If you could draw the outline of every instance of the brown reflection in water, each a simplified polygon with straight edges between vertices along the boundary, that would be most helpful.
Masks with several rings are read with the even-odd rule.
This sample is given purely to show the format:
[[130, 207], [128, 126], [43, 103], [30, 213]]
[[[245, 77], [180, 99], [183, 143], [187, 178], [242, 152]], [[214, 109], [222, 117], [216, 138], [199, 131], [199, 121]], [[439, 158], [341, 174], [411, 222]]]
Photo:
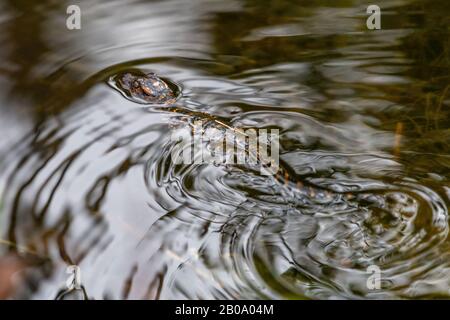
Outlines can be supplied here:
[[[398, 163], [404, 166], [401, 175], [416, 179], [416, 183], [434, 190], [445, 202], [449, 163], [439, 156], [433, 157], [433, 166], [427, 153], [449, 156], [448, 55], [447, 4], [437, 0], [427, 6], [424, 1], [408, 2], [393, 17], [386, 17], [386, 33], [349, 35], [349, 31], [362, 32], [365, 19], [350, 18], [358, 9], [355, 1], [241, 1], [242, 9], [237, 12], [219, 11], [201, 22], [209, 26], [212, 41], [211, 60], [165, 57], [185, 73], [186, 83], [197, 77], [211, 96], [211, 108], [238, 106], [239, 112], [225, 116], [246, 119], [252, 124], [284, 125], [285, 133], [294, 135], [284, 139], [284, 153], [303, 151], [291, 158], [299, 168], [320, 169], [310, 174], [322, 178], [351, 179], [358, 168], [347, 163], [342, 153], [356, 150], [368, 153], [375, 151], [397, 156]], [[65, 11], [64, 3], [51, 1], [8, 1], [12, 18], [4, 25], [11, 48], [5, 64], [15, 65], [5, 73], [12, 86], [11, 95], [28, 101], [29, 113], [35, 115], [36, 129], [25, 141], [26, 150], [14, 159], [12, 175], [5, 185], [16, 187], [8, 190], [8, 243], [25, 243], [27, 250], [45, 255], [52, 253], [56, 264], [96, 263], [91, 250], [106, 251], [117, 234], [123, 259], [112, 264], [123, 268], [114, 286], [113, 296], [125, 298], [142, 297], [203, 296], [236, 297], [257, 296], [260, 292], [240, 292], [240, 286], [220, 277], [212, 291], [209, 286], [211, 270], [219, 269], [221, 277], [233, 271], [214, 255], [219, 250], [204, 237], [212, 230], [208, 215], [196, 217], [204, 206], [215, 202], [209, 198], [215, 190], [223, 198], [220, 187], [211, 183], [211, 173], [193, 172], [181, 192], [197, 191], [187, 202], [188, 208], [180, 207], [164, 216], [162, 232], [151, 229], [143, 235], [140, 229], [171, 207], [158, 207], [153, 203], [143, 210], [131, 202], [123, 217], [111, 214], [115, 198], [122, 199], [125, 190], [132, 190], [137, 202], [148, 204], [150, 196], [160, 204], [178, 192], [168, 188], [182, 174], [166, 164], [158, 171], [162, 176], [145, 177], [164, 186], [159, 191], [152, 183], [149, 194], [131, 189], [134, 185], [147, 186], [129, 173], [144, 165], [143, 154], [159, 165], [162, 147], [153, 149], [147, 145], [149, 129], [121, 133], [130, 140], [111, 141], [121, 136], [117, 132], [127, 127], [132, 128], [147, 115], [134, 114], [126, 123], [127, 109], [117, 100], [99, 117], [82, 114], [68, 134], [52, 138], [72, 124], [54, 116], [63, 111], [75, 100], [101, 109], [101, 98], [81, 100], [85, 93], [96, 84], [105, 85], [100, 77], [81, 82], [75, 80], [78, 69], [62, 69], [46, 77], [35, 71], [45, 58], [54, 54], [45, 33], [50, 11]], [[432, 198], [418, 197], [421, 218], [412, 223], [416, 203], [400, 192], [388, 196], [387, 207], [406, 202], [408, 212], [391, 212], [385, 207], [370, 207], [374, 213], [367, 222], [359, 220], [370, 210], [360, 212], [353, 224], [337, 219], [316, 243], [315, 253], [320, 259], [325, 251], [346, 269], [354, 266], [346, 253], [367, 254], [368, 249], [362, 245], [352, 252], [348, 246], [359, 245], [359, 236], [366, 222], [369, 237], [379, 241], [377, 233], [393, 230], [405, 222], [415, 241], [431, 239], [434, 232], [442, 238], [440, 226], [427, 228], [433, 221], [433, 210], [445, 211], [441, 202]], [[102, 157], [89, 149], [99, 141], [112, 147], [101, 156], [115, 149], [131, 152], [126, 158], [117, 160], [117, 167], [96, 176], [68, 176], [70, 181], [77, 181], [88, 189], [81, 212], [63, 207], [53, 211], [56, 215], [50, 225], [46, 216], [58, 190], [64, 190], [63, 178], [80, 158], [90, 166]], [[299, 252], [308, 249], [300, 246], [318, 234], [308, 233], [299, 242], [295, 215], [288, 215], [275, 225], [269, 221], [263, 228], [260, 236], [267, 240], [268, 249], [285, 241]], [[281, 106], [268, 99], [245, 100], [221, 87], [223, 79], [235, 81], [237, 89], [255, 88], [254, 96], [264, 91], [277, 102], [292, 94], [291, 104]], [[293, 200], [280, 192], [272, 204], [258, 188], [257, 181], [248, 180], [247, 195], [275, 210], [282, 208], [283, 200]], [[100, 118], [102, 122], [83, 137], [85, 144], [66, 147], [71, 134]], [[198, 287], [186, 285], [188, 277], [178, 276], [170, 290], [165, 287], [174, 266], [191, 275]], [[321, 269], [308, 260], [306, 265], [330, 282], [340, 274], [336, 268]], [[262, 209], [248, 201], [251, 210], [238, 212], [244, 226], [250, 225], [246, 217], [260, 216]], [[267, 278], [273, 277], [270, 263], [277, 260], [277, 252], [268, 250], [270, 258], [255, 267], [263, 270], [262, 263], [269, 263]], [[142, 135], [142, 150], [127, 149], [129, 142]], [[239, 251], [224, 253], [230, 264], [240, 258]], [[228, 94], [222, 105], [214, 99], [214, 90]], [[283, 286], [276, 284], [281, 296], [298, 297]], [[285, 185], [296, 184], [300, 190], [305, 184], [286, 175]], [[142, 243], [141, 251], [126, 250], [125, 244]], [[284, 227], [289, 234], [289, 239], [273, 239]], [[39, 269], [43, 279], [52, 275], [51, 266]], [[395, 183], [399, 177], [385, 177], [380, 174], [380, 182]], [[41, 130], [52, 128], [46, 120], [61, 121], [43, 136]], [[75, 216], [85, 229], [71, 230]], [[107, 298], [104, 280], [95, 289]], [[297, 281], [303, 281], [301, 272], [288, 272]], [[40, 184], [32, 186], [42, 172], [48, 175]], [[109, 254], [94, 272], [102, 273]], [[63, 159], [53, 167], [47, 167], [58, 155]], [[423, 178], [427, 173], [441, 174], [437, 179]], [[411, 25], [418, 30], [395, 33], [396, 28], [402, 31]], [[330, 23], [330, 18], [343, 20], [339, 27]], [[231, 227], [230, 234], [238, 240], [241, 234]], [[165, 118], [160, 118], [161, 130], [166, 133]], [[188, 253], [188, 249], [203, 250], [201, 255]], [[421, 12], [411, 15], [402, 15], [401, 10]], [[304, 263], [305, 256], [298, 255], [296, 263]], [[398, 238], [408, 233], [398, 227]], [[353, 200], [353, 194], [343, 193], [346, 200]], [[261, 246], [250, 241], [246, 249]], [[331, 203], [334, 197], [329, 192], [325, 197]], [[311, 197], [321, 196], [312, 190], [308, 190]], [[349, 240], [338, 242], [340, 236], [348, 236]], [[68, 201], [76, 194], [64, 193]], [[150, 213], [140, 220], [137, 213]], [[372, 159], [361, 157], [357, 164]], [[252, 235], [251, 230], [245, 228], [242, 233]], [[111, 23], [111, 31], [121, 27]], [[100, 171], [106, 164], [100, 163], [96, 168]], [[8, 246], [10, 251], [19, 251], [15, 246]], [[354, 291], [355, 295], [364, 295], [365, 291]], [[216, 88], [210, 78], [217, 78]], [[271, 81], [258, 78], [258, 73]], [[307, 220], [312, 226], [319, 222]], [[187, 40], [192, 34], [182, 34]], [[149, 64], [156, 60], [141, 60]]]

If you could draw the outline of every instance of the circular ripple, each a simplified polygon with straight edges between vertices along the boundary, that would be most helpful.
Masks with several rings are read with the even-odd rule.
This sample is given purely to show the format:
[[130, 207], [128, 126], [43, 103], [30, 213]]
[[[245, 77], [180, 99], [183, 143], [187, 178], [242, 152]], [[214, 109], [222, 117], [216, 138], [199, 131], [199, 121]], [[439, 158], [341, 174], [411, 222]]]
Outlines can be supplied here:
[[[42, 274], [65, 275], [65, 267], [70, 264], [79, 264], [83, 273], [83, 284], [89, 296], [97, 298], [298, 298], [413, 297], [436, 294], [448, 284], [432, 285], [426, 279], [442, 279], [449, 267], [445, 260], [445, 241], [448, 231], [447, 208], [440, 194], [410, 178], [401, 176], [401, 165], [379, 153], [358, 155], [347, 152], [356, 142], [339, 130], [300, 113], [272, 108], [269, 97], [237, 80], [211, 83], [200, 77], [198, 81], [173, 67], [176, 82], [165, 79], [168, 83], [208, 83], [199, 94], [187, 87], [188, 97], [180, 97], [173, 109], [141, 105], [123, 97], [102, 82], [111, 76], [109, 71], [95, 76], [99, 81], [85, 89], [85, 94], [66, 110], [53, 117], [49, 117], [10, 155], [11, 159], [19, 159], [4, 168], [9, 183], [3, 203], [9, 219], [8, 239], [52, 260], [51, 271], [41, 270]], [[247, 128], [280, 127], [284, 170], [291, 176], [262, 176], [250, 167], [197, 163], [175, 164], [172, 157], [180, 151], [171, 136], [174, 131], [202, 117], [207, 125], [214, 126], [213, 116], [218, 116], [229, 126]], [[64, 278], [40, 282], [37, 297], [55, 296], [64, 283]], [[381, 290], [372, 291], [367, 287], [367, 268], [374, 265], [382, 271]], [[194, 101], [200, 93], [222, 103], [212, 106]], [[313, 146], [319, 143], [324, 146], [334, 145], [336, 152], [314, 151]], [[229, 113], [219, 108], [239, 105]]]

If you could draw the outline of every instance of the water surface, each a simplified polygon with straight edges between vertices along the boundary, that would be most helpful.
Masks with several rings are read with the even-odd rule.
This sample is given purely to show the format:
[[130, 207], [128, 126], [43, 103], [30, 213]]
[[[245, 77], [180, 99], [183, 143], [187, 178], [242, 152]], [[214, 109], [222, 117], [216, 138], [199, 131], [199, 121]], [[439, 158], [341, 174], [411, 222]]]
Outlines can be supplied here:
[[[2, 263], [15, 259], [22, 280], [6, 296], [12, 298], [54, 299], [64, 290], [68, 265], [79, 265], [86, 294], [93, 299], [210, 299], [447, 298], [450, 294], [450, 259], [448, 211], [450, 191], [449, 4], [444, 0], [401, 0], [376, 2], [382, 8], [382, 30], [366, 30], [366, 1], [201, 0], [191, 1], [81, 1], [82, 30], [67, 30], [65, 25], [67, 1], [2, 1], [1, 8], [0, 91], [0, 190], [2, 194], [0, 224]], [[280, 129], [280, 157], [290, 173], [287, 183], [279, 183], [275, 177], [266, 177], [243, 166], [195, 164], [175, 165], [169, 157], [175, 146], [169, 135], [178, 124], [191, 121], [189, 111], [215, 116], [235, 128]], [[108, 84], [112, 76], [131, 69], [150, 70], [181, 86], [182, 94], [176, 105], [187, 112], [177, 113], [161, 107], [147, 107], [128, 100]], [[367, 267], [377, 265], [382, 272], [381, 289], [369, 290]]]

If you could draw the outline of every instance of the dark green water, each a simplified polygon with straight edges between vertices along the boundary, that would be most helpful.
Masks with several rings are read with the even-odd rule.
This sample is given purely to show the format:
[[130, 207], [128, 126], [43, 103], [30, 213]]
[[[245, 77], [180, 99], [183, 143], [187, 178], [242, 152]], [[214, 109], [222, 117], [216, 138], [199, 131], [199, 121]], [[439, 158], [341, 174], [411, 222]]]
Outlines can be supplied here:
[[[450, 192], [450, 42], [450, 5], [447, 0], [413, 1], [376, 1], [381, 8], [381, 30], [366, 30], [366, 1], [267, 1], [263, 0], [81, 1], [82, 30], [66, 29], [66, 7], [73, 2], [4, 0], [0, 5], [1, 45], [0, 52], [0, 193], [0, 277], [8, 274], [7, 268], [19, 268], [18, 281], [0, 297], [54, 299], [65, 287], [68, 265], [79, 265], [82, 284], [91, 299], [207, 299], [448, 298], [450, 294], [450, 253], [448, 212]], [[183, 94], [177, 103], [180, 108], [214, 116], [235, 128], [280, 129], [280, 156], [290, 173], [290, 184], [281, 183], [242, 167], [204, 164], [176, 165], [168, 157], [174, 146], [169, 135], [175, 124], [189, 120], [189, 113], [178, 114], [162, 108], [146, 107], [128, 100], [107, 84], [110, 77], [130, 69], [150, 70], [181, 86]], [[381, 272], [381, 287], [375, 290], [367, 285], [369, 266], [377, 266]], [[309, 182], [320, 188], [305, 190]]]

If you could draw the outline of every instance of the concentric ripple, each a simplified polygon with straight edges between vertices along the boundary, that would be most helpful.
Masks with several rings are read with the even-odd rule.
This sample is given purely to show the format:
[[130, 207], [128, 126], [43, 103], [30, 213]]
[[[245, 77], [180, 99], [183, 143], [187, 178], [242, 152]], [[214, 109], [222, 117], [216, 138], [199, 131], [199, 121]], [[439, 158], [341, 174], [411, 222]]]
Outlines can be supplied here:
[[[429, 272], [448, 267], [441, 255], [448, 232], [446, 204], [434, 191], [415, 183], [405, 181], [387, 182], [371, 179], [358, 179], [349, 187], [349, 180], [341, 185], [339, 180], [327, 181], [325, 189], [292, 189], [291, 184], [286, 186], [237, 170], [231, 169], [215, 177], [208, 168], [184, 169], [180, 189], [195, 188], [195, 195], [208, 194], [207, 198], [195, 198], [191, 203], [201, 201], [203, 207], [209, 202], [217, 211], [201, 218], [210, 219], [215, 218], [214, 225], [216, 229], [205, 242], [199, 257], [188, 259], [177, 277], [176, 285], [184, 289], [174, 296], [178, 298], [188, 297], [207, 298], [211, 295], [198, 295], [186, 279], [198, 279], [198, 284], [208, 282], [214, 298], [296, 298], [300, 297], [319, 298], [379, 298], [414, 297], [436, 293], [415, 290], [416, 283], [426, 282]], [[370, 266], [375, 266], [382, 271], [381, 289], [373, 291], [367, 285]], [[234, 284], [222, 283], [231, 276]], [[228, 211], [223, 206], [224, 202], [228, 203]], [[332, 189], [346, 189], [338, 193]], [[210, 264], [219, 259], [221, 263]], [[172, 297], [173, 291], [165, 297]], [[190, 181], [189, 186], [183, 181]]]
[[[172, 66], [173, 82], [183, 84], [188, 94], [169, 106], [143, 106], [127, 99], [106, 84], [111, 75], [109, 71], [94, 76], [101, 81], [95, 83], [67, 110], [42, 122], [33, 134], [23, 139], [14, 153], [9, 155], [4, 163], [10, 163], [3, 171], [8, 180], [4, 204], [9, 219], [8, 240], [51, 261], [51, 272], [48, 266], [34, 270], [41, 276], [37, 291], [25, 293], [37, 297], [56, 296], [63, 286], [66, 266], [76, 264], [82, 269], [84, 287], [90, 298], [211, 298], [228, 299], [251, 298], [388, 298], [446, 295], [447, 283], [439, 275], [447, 273], [450, 266], [446, 259], [447, 206], [440, 193], [404, 174], [402, 164], [384, 151], [353, 153], [355, 141], [337, 126], [328, 125], [300, 112], [270, 108], [273, 95], [269, 92], [257, 91], [253, 86], [257, 80], [215, 82], [216, 87], [204, 88], [204, 92], [193, 93], [189, 83], [198, 83], [203, 79], [182, 78], [183, 73]], [[228, 128], [279, 128], [281, 133], [282, 170], [290, 175], [263, 176], [245, 166], [196, 163], [175, 164], [172, 157], [181, 151], [170, 137], [174, 131], [202, 117], [207, 125], [217, 127], [219, 133]], [[235, 105], [246, 106], [225, 116], [219, 105], [202, 104], [196, 98], [215, 94], [224, 106]], [[373, 291], [367, 286], [369, 266], [376, 266], [382, 273], [381, 288]], [[325, 146], [334, 146], [335, 150], [327, 151]], [[437, 287], [429, 281], [441, 281]], [[323, 148], [313, 149], [319, 142]]]
[[[174, 105], [144, 107], [126, 99], [106, 84], [111, 75], [107, 72], [93, 77], [103, 80], [94, 84], [66, 111], [41, 123], [35, 134], [23, 139], [15, 153], [8, 156], [10, 163], [4, 170], [9, 186], [4, 200], [9, 222], [9, 240], [51, 261], [50, 279], [44, 281], [49, 270], [37, 269], [42, 277], [34, 297], [55, 296], [64, 284], [64, 270], [67, 265], [78, 264], [83, 272], [83, 284], [89, 296], [97, 298], [359, 298], [396, 298], [445, 294], [446, 282], [438, 276], [449, 271], [446, 259], [447, 207], [440, 193], [403, 174], [402, 165], [383, 151], [351, 153], [355, 142], [337, 126], [330, 126], [299, 112], [272, 109], [258, 112], [246, 109], [270, 107], [272, 95], [245, 84], [253, 81], [216, 82], [217, 88], [208, 88], [198, 96], [217, 95], [224, 105], [241, 105], [246, 107], [225, 117], [221, 108], [197, 102], [195, 93], [189, 90], [191, 79], [175, 78], [173, 82], [184, 84], [191, 95], [179, 98]], [[226, 127], [255, 128], [277, 127], [281, 130], [282, 168], [289, 176], [263, 176], [244, 166], [208, 164], [175, 164], [172, 158], [179, 150], [170, 133], [204, 115], [204, 122], [222, 132]], [[367, 286], [369, 266], [377, 266], [382, 273], [381, 288], [374, 291]], [[333, 145], [336, 151], [313, 150], [318, 140], [322, 146]], [[429, 283], [433, 277], [442, 280], [438, 287]], [[218, 116], [225, 127], [211, 121]], [[257, 97], [258, 107], [250, 105]]]
[[[448, 18], [446, 1], [384, 1], [382, 10], [390, 12], [380, 31], [365, 30], [366, 9], [361, 1], [256, 1], [234, 0], [97, 1], [82, 7], [82, 30], [66, 30], [64, 2], [7, 0], [1, 3], [0, 95], [0, 248], [0, 264], [16, 267], [22, 280], [8, 298], [58, 299], [63, 298], [122, 299], [307, 299], [450, 298], [450, 259], [448, 211], [450, 203], [450, 168]], [[228, 129], [274, 129], [280, 132], [280, 171], [274, 175], [262, 175], [255, 164], [175, 163], [183, 150], [174, 135], [196, 131], [189, 128], [198, 121], [215, 130], [217, 141]], [[119, 82], [124, 74], [140, 75], [137, 85], [145, 85], [152, 102], [129, 94], [130, 82]], [[67, 266], [79, 266], [83, 290], [67, 292]], [[168, 85], [157, 86], [144, 78], [151, 71]], [[211, 140], [193, 155], [197, 159], [212, 148]]]

